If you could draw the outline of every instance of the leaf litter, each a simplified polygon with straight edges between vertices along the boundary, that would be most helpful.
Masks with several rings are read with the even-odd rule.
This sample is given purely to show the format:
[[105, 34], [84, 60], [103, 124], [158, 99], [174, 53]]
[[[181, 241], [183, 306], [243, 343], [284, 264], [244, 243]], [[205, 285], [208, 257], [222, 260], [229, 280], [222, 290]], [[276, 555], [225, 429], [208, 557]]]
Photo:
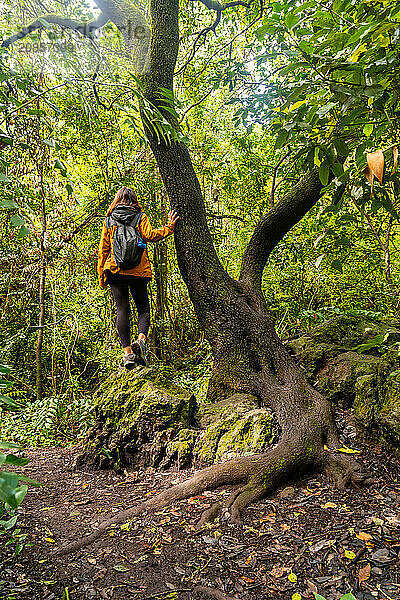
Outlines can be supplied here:
[[[291, 484], [295, 492], [281, 494], [281, 490], [245, 510], [243, 526], [238, 527], [225, 520], [217, 521], [197, 532], [195, 525], [203, 510], [216, 501], [225, 501], [232, 489], [210, 491], [115, 527], [94, 544], [70, 556], [54, 559], [51, 554], [59, 543], [87, 533], [106, 515], [140, 502], [142, 498], [186, 479], [193, 471], [156, 472], [152, 469], [129, 473], [122, 478], [112, 471], [72, 471], [72, 464], [79, 450], [55, 449], [29, 451], [31, 462], [23, 471], [37, 480], [47, 479], [47, 486], [30, 490], [20, 517], [21, 529], [35, 545], [11, 562], [1, 548], [2, 567], [0, 598], [14, 595], [19, 600], [59, 600], [68, 586], [69, 599], [135, 600], [175, 598], [179, 600], [200, 600], [208, 598], [244, 600], [313, 600], [315, 592], [330, 600], [338, 600], [343, 594], [352, 592], [358, 600], [396, 600], [400, 598], [400, 510], [399, 461], [382, 448], [358, 440], [359, 456], [376, 482], [370, 488], [344, 491], [333, 489], [325, 477], [318, 474]], [[341, 429], [354, 431], [350, 414], [340, 413]]]

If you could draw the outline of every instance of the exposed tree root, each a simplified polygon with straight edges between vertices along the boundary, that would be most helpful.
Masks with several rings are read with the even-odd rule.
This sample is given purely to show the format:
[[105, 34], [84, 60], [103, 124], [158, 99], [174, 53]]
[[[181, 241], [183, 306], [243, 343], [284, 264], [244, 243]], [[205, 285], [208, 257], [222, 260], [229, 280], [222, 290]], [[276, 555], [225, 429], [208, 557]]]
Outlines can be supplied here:
[[330, 481], [340, 489], [344, 489], [346, 487], [353, 487], [358, 489], [362, 486], [368, 485], [373, 482], [362, 469], [361, 465], [352, 457], [334, 452], [328, 456], [325, 467], [325, 471]]
[[[55, 556], [69, 554], [93, 543], [110, 527], [135, 517], [147, 510], [159, 510], [178, 500], [182, 500], [201, 493], [208, 489], [214, 489], [225, 484], [245, 483], [232, 493], [224, 505], [217, 503], [204, 512], [198, 524], [199, 527], [214, 519], [223, 511], [229, 512], [230, 519], [235, 523], [240, 523], [242, 510], [252, 503], [264, 497], [295, 474], [299, 475], [299, 468], [303, 471], [321, 467], [320, 455], [312, 456], [307, 461], [301, 451], [292, 453], [283, 441], [269, 452], [248, 457], [243, 457], [204, 469], [185, 482], [172, 487], [136, 506], [120, 512], [113, 517], [100, 523], [96, 531], [89, 535], [63, 547], [55, 552]], [[329, 476], [338, 487], [343, 488], [348, 484], [357, 488], [361, 485], [370, 483], [360, 466], [353, 458], [335, 453], [327, 457], [324, 467]]]
[[[300, 465], [311, 467], [315, 465], [315, 460], [306, 462], [300, 449], [294, 452], [284, 439], [277, 446], [268, 452], [247, 457], [237, 458], [222, 464], [209, 467], [201, 471], [187, 481], [172, 487], [136, 506], [120, 512], [113, 517], [100, 523], [96, 531], [89, 535], [59, 549], [54, 555], [64, 555], [78, 550], [93, 543], [110, 527], [137, 516], [146, 510], [159, 510], [177, 500], [182, 500], [201, 493], [208, 489], [213, 489], [227, 484], [244, 483], [230, 497], [226, 506], [229, 510], [230, 518], [238, 524], [241, 520], [241, 511], [251, 503], [263, 497], [283, 482], [297, 470]], [[221, 510], [221, 506], [213, 506], [202, 519], [203, 523], [215, 517]]]
[[100, 523], [96, 531], [89, 535], [60, 548], [54, 555], [64, 555], [78, 550], [96, 541], [108, 528], [133, 518], [148, 510], [155, 511], [163, 508], [178, 500], [182, 500], [225, 485], [239, 484], [223, 505], [218, 503], [205, 511], [201, 517], [198, 526], [202, 526], [207, 522], [214, 519], [221, 513], [235, 523], [240, 523], [242, 511], [249, 505], [271, 493], [288, 480], [296, 478], [305, 473], [314, 470], [325, 471], [334, 483], [341, 488], [351, 485], [357, 488], [368, 481], [359, 464], [352, 456], [344, 455], [335, 450], [326, 450], [326, 442], [333, 448], [338, 448], [340, 444], [329, 406], [319, 395], [315, 402], [299, 408], [293, 403], [288, 411], [282, 401], [278, 407], [284, 414], [279, 415], [282, 426], [282, 436], [278, 444], [268, 452], [234, 459], [222, 464], [207, 467], [186, 481], [166, 490], [138, 505], [120, 512], [111, 518]]

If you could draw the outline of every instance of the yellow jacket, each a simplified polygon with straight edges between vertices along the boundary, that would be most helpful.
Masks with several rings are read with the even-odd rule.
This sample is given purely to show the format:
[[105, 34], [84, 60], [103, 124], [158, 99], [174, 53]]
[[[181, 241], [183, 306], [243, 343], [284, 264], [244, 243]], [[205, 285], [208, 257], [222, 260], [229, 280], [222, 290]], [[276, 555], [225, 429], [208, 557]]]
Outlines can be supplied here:
[[[118, 273], [126, 275], [145, 277], [151, 278], [152, 274], [151, 265], [148, 257], [147, 250], [144, 250], [141, 260], [138, 266], [128, 270], [123, 270], [118, 267], [114, 260], [112, 248], [113, 240], [113, 235], [116, 225], [113, 225], [109, 230], [103, 221], [103, 225], [99, 247], [97, 268], [99, 283], [102, 288], [106, 288], [106, 275], [105, 271], [109, 270], [113, 273]], [[143, 213], [138, 229], [142, 238], [146, 242], [156, 242], [165, 238], [173, 233], [173, 228], [166, 226], [157, 229], [153, 229], [146, 214]]]

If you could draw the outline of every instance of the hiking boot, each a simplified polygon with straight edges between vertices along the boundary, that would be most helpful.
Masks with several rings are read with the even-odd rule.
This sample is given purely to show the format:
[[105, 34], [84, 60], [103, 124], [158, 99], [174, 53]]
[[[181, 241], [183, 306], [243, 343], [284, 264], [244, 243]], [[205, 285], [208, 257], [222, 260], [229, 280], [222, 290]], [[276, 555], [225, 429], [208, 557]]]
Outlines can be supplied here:
[[132, 370], [132, 369], [137, 367], [138, 366], [136, 354], [131, 353], [133, 354], [125, 354], [122, 359], [122, 366], [127, 370]]
[[137, 364], [144, 366], [147, 366], [147, 346], [146, 344], [143, 340], [139, 339], [133, 343], [132, 346], [132, 351], [136, 356], [136, 360]]

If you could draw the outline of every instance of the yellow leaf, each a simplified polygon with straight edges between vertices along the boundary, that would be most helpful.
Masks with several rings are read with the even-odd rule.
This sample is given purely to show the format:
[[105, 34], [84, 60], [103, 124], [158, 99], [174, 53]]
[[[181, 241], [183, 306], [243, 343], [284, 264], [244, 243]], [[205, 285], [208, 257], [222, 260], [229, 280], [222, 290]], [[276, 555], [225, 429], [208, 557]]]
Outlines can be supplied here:
[[358, 575], [359, 583], [366, 581], [369, 579], [371, 571], [371, 565], [368, 563], [367, 565], [359, 570]]
[[297, 581], [297, 576], [292, 570], [288, 575], [288, 580], [293, 583], [296, 583]]
[[50, 543], [55, 543], [55, 540], [52, 538], [45, 538], [45, 542], [46, 541]]
[[302, 101], [295, 102], [294, 104], [290, 106], [289, 111], [290, 112], [298, 108], [303, 105], [307, 102], [306, 100], [302, 100]]
[[347, 550], [345, 550], [345, 557], [349, 559], [354, 559], [356, 555], [354, 552]]
[[301, 600], [302, 598], [301, 594], [297, 593], [296, 593], [292, 595], [292, 600]]
[[321, 507], [326, 509], [329, 508], [336, 508], [337, 506], [338, 505], [332, 502], [328, 502], [323, 505], [321, 505]]
[[366, 51], [367, 47], [365, 44], [360, 44], [349, 58], [349, 61], [352, 62], [357, 62], [358, 59], [361, 54]]
[[[344, 446], [342, 447], [337, 449], [338, 452], [349, 454], [360, 454], [360, 451], [358, 450], [353, 449], [346, 446]], [[373, 184], [370, 181], [371, 185]], [[365, 171], [364, 172], [365, 174]], [[368, 180], [368, 177], [367, 178]]]
[[250, 564], [255, 556], [256, 556], [256, 553], [254, 552], [252, 552], [245, 561], [245, 564]]

